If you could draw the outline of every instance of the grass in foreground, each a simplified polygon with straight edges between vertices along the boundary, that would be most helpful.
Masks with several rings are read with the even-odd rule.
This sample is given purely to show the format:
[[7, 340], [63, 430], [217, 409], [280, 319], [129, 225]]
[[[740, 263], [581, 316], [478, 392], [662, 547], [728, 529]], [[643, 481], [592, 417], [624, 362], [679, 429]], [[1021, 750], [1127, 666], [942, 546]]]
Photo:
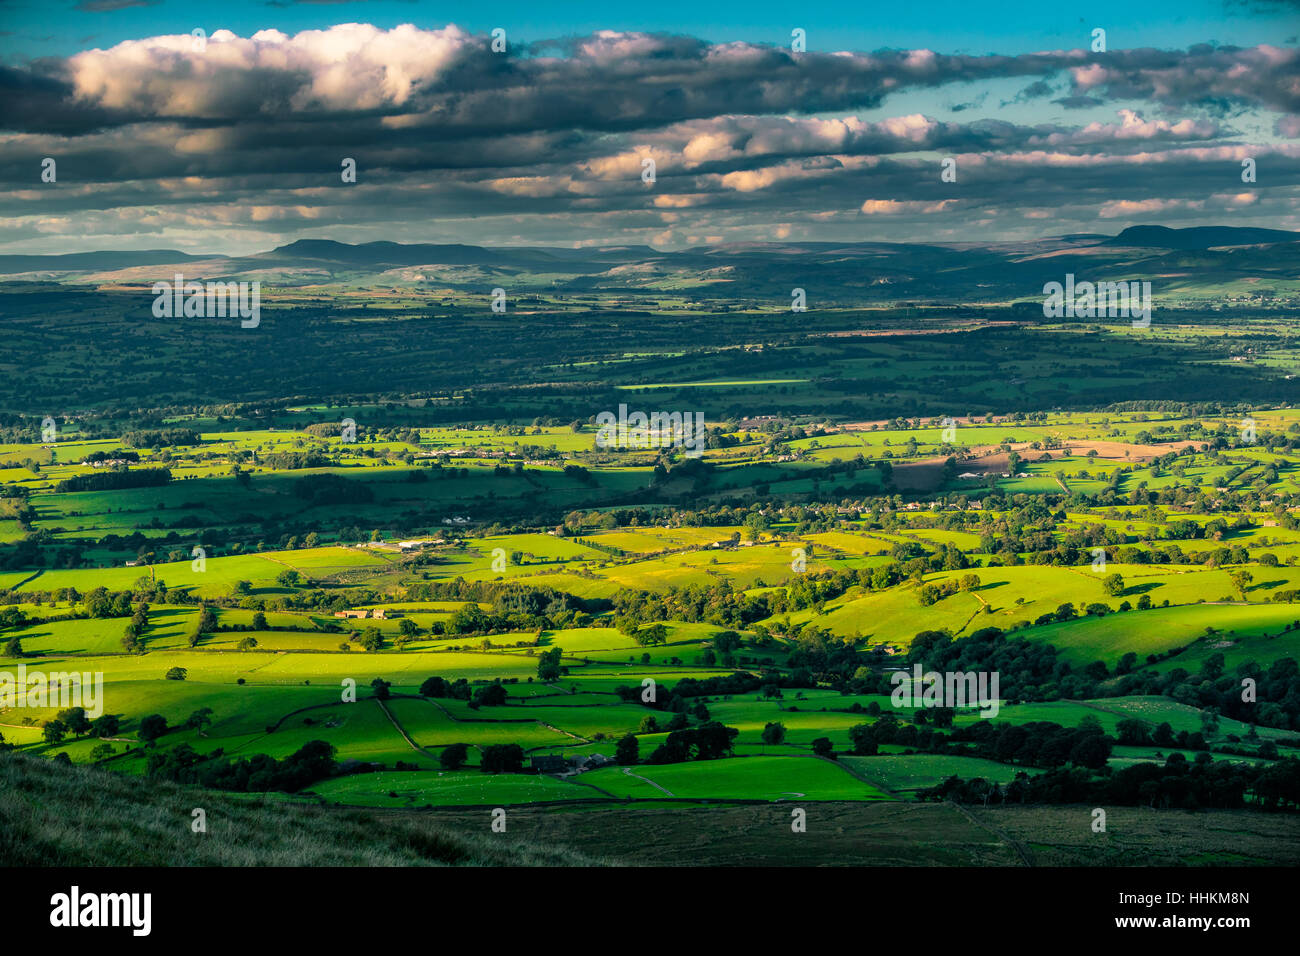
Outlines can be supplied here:
[[[609, 863], [563, 848], [525, 845], [508, 836], [491, 833], [487, 814], [471, 833], [469, 821], [458, 821], [451, 828], [414, 814], [395, 821], [362, 811], [338, 811], [287, 801], [274, 795], [243, 798], [14, 754], [0, 755], [0, 857], [8, 866], [94, 866], [115, 865], [204, 866], [589, 866]], [[207, 833], [195, 833], [191, 829], [194, 808], [205, 810]]]

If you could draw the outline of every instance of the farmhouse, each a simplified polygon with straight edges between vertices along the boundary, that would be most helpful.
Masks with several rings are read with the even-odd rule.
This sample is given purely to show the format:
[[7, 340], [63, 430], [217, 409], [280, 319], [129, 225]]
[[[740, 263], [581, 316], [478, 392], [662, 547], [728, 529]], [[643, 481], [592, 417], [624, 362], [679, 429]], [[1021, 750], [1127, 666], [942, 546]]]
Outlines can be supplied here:
[[413, 551], [435, 546], [442, 543], [442, 538], [436, 539], [410, 540], [398, 542], [398, 547], [403, 551]]
[[370, 617], [370, 611], [367, 609], [352, 609], [348, 610], [343, 610], [334, 612], [334, 617], [339, 618], [357, 618], [362, 619]]

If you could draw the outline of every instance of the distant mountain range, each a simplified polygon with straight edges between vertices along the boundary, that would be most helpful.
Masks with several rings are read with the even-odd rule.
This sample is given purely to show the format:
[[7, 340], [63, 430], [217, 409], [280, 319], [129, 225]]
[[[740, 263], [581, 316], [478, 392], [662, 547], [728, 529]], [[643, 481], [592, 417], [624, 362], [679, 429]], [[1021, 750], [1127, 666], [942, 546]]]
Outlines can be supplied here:
[[107, 250], [91, 252], [55, 255], [0, 255], [0, 274], [15, 274], [36, 271], [86, 272], [122, 269], [167, 263], [226, 258], [225, 256], [187, 254], [174, 250], [155, 250], [125, 251]]
[[1060, 281], [1066, 273], [1118, 280], [1149, 279], [1160, 284], [1155, 294], [1202, 296], [1270, 291], [1269, 280], [1300, 280], [1300, 233], [1271, 229], [1219, 226], [1179, 229], [1148, 225], [1126, 228], [1118, 235], [1079, 234], [1017, 242], [890, 243], [746, 242], [661, 251], [648, 246], [558, 247], [488, 247], [460, 244], [345, 243], [323, 239], [306, 239], [248, 256], [186, 254], [175, 250], [107, 251], [61, 255], [0, 255], [0, 275], [13, 279], [105, 284], [141, 284], [182, 274], [191, 279], [247, 278], [282, 287], [344, 283], [358, 287], [407, 288], [418, 294], [437, 296], [440, 290], [481, 293], [499, 285], [520, 292], [686, 295], [700, 299], [788, 297], [792, 288], [806, 288], [822, 302], [887, 301], [1000, 301], [1032, 295], [1045, 281]]
[[1139, 247], [1177, 249], [1206, 249], [1216, 247], [1300, 241], [1300, 233], [1281, 230], [1260, 228], [1215, 226], [1178, 229], [1161, 226], [1145, 225], [1126, 228], [1116, 237], [1106, 240], [1106, 244]]

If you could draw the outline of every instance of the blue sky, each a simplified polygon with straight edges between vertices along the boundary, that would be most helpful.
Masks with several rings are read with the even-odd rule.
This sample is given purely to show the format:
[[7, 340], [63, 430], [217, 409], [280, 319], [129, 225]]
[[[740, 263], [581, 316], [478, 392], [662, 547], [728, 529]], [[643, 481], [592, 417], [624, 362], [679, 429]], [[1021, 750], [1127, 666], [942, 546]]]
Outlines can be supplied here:
[[[88, 46], [104, 47], [139, 36], [227, 28], [243, 36], [270, 26], [290, 33], [353, 20], [388, 27], [410, 22], [422, 27], [455, 24], [482, 34], [500, 25], [526, 42], [611, 28], [682, 33], [717, 42], [786, 43], [793, 26], [807, 30], [810, 48], [824, 50], [926, 47], [941, 52], [1014, 54], [1082, 45], [1093, 27], [1106, 27], [1112, 45], [1178, 48], [1202, 42], [1244, 46], [1281, 41], [1300, 30], [1300, 8], [1293, 3], [1229, 3], [1224, 0], [1161, 0], [1138, 3], [1114, 0], [1069, 4], [1046, 2], [973, 3], [956, 0], [881, 4], [827, 0], [806, 4], [718, 0], [706, 3], [664, 0], [642, 3], [575, 2], [541, 3], [531, 0], [497, 0], [493, 2], [409, 2], [279, 3], [254, 0], [202, 3], [174, 0], [97, 10], [95, 0], [78, 4], [64, 0], [0, 2], [0, 20], [7, 35], [0, 37], [0, 53], [8, 62], [33, 56], [68, 55]], [[121, 0], [101, 0], [110, 6]]]

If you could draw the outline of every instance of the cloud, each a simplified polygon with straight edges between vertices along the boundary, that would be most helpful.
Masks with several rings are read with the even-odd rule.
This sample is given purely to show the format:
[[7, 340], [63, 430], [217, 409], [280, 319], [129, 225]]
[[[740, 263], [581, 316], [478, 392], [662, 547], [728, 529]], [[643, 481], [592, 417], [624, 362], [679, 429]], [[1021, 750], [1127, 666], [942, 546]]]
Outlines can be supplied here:
[[[442, 129], [539, 129], [563, 126], [610, 130], [649, 126], [732, 113], [816, 112], [877, 107], [889, 96], [908, 90], [1019, 76], [1036, 78], [1026, 92], [1042, 93], [1044, 83], [1063, 73], [1070, 79], [1069, 99], [1082, 102], [1140, 98], [1172, 107], [1246, 103], [1293, 113], [1300, 104], [1296, 76], [1300, 51], [1265, 45], [1247, 49], [1201, 46], [1185, 52], [1142, 49], [1093, 54], [1081, 49], [1005, 56], [948, 55], [927, 50], [792, 54], [781, 48], [742, 43], [711, 44], [689, 37], [610, 31], [530, 45], [519, 55], [492, 54], [488, 40], [453, 25], [429, 30], [406, 24], [385, 30], [367, 24], [351, 23], [289, 35], [268, 29], [244, 38], [220, 29], [199, 49], [189, 34], [150, 37], [34, 64], [28, 72], [51, 83], [43, 106], [55, 114], [96, 109], [123, 123], [167, 119], [201, 122], [411, 113]], [[33, 110], [18, 129], [39, 129], [41, 113]]]
[[888, 199], [869, 199], [864, 202], [860, 208], [860, 212], [866, 215], [895, 215], [911, 213], [927, 214], [943, 212], [951, 206], [957, 203], [957, 199], [950, 199], [933, 202], [903, 201]]
[[[665, 233], [677, 237], [759, 237], [774, 222], [794, 236], [858, 237], [879, 218], [897, 238], [943, 229], [1079, 231], [1141, 215], [1179, 220], [1225, 212], [1296, 226], [1300, 181], [1297, 52], [1273, 46], [969, 56], [922, 50], [792, 54], [777, 47], [615, 31], [544, 41], [494, 55], [487, 39], [452, 24], [436, 29], [352, 23], [292, 34], [266, 29], [245, 38], [222, 29], [199, 44], [188, 34], [144, 38], [0, 70], [0, 173], [12, 187], [0, 200], [0, 238], [71, 232], [66, 224], [85, 220], [88, 235], [156, 231], [192, 248], [213, 221], [249, 237], [310, 234], [350, 239], [442, 236], [456, 241], [610, 242]], [[1016, 100], [1057, 100], [1067, 106], [1108, 105], [1114, 118], [1088, 116], [1086, 122], [1015, 123], [983, 114], [985, 94], [969, 85], [1018, 78], [1029, 80]], [[886, 114], [892, 96], [928, 88], [934, 101], [964, 104], [957, 122], [935, 118], [911, 106]], [[1267, 171], [1267, 190], [1240, 194], [1240, 160], [1250, 155]], [[59, 183], [42, 186], [38, 172], [44, 156], [58, 159]], [[1275, 131], [1277, 139], [1245, 145], [1237, 128]], [[338, 173], [344, 156], [357, 160], [358, 182], [344, 185]], [[954, 157], [958, 182], [942, 182], [939, 162]], [[646, 157], [656, 161], [656, 183], [640, 178]]]

